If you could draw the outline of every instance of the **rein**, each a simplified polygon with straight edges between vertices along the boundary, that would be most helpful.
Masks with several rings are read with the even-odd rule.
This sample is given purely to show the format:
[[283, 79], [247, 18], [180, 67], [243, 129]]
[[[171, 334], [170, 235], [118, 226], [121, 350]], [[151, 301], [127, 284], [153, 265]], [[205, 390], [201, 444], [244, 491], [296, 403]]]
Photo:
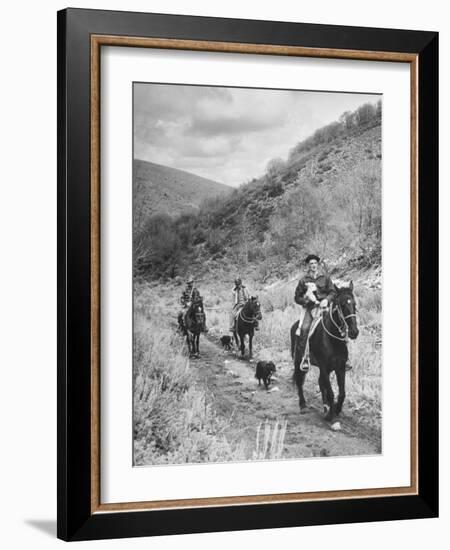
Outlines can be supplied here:
[[[342, 341], [348, 341], [348, 324], [346, 320], [351, 317], [356, 317], [356, 314], [354, 313], [344, 316], [341, 308], [339, 304], [335, 304], [337, 305], [331, 307], [329, 316], [331, 321], [338, 331], [340, 335], [339, 337], [331, 332], [325, 327], [323, 315], [322, 314], [321, 320], [322, 326], [325, 332], [331, 337], [337, 340]], [[334, 319], [333, 314], [334, 310], [338, 312], [340, 319], [343, 323], [343, 326], [339, 326]]]
[[256, 320], [257, 322], [257, 317], [250, 318], [246, 318], [243, 314], [243, 312], [244, 308], [242, 308], [239, 313], [239, 316], [242, 321], [249, 324], [254, 324]]

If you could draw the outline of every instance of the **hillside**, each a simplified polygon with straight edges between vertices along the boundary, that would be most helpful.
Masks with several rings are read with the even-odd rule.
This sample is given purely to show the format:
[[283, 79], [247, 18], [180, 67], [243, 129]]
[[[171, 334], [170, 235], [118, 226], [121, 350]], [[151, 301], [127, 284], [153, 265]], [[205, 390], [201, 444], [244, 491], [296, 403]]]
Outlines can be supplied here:
[[171, 222], [155, 223], [142, 238], [144, 253], [135, 267], [141, 273], [154, 278], [181, 275], [187, 271], [230, 279], [236, 271], [262, 281], [283, 277], [296, 270], [308, 252], [313, 251], [323, 257], [331, 268], [341, 263], [350, 266], [370, 267], [379, 265], [381, 260], [381, 105], [366, 104], [353, 113], [344, 113], [339, 121], [318, 130], [309, 138], [297, 144], [289, 153], [286, 160], [274, 159], [263, 176], [239, 187], [234, 193], [206, 201], [198, 213], [185, 215]]
[[149, 217], [155, 214], [166, 214], [174, 218], [182, 213], [198, 211], [200, 204], [206, 199], [218, 196], [223, 196], [233, 192], [231, 187], [196, 175], [188, 172], [141, 160], [135, 159], [133, 165], [134, 169], [133, 188], [135, 229], [141, 228]]

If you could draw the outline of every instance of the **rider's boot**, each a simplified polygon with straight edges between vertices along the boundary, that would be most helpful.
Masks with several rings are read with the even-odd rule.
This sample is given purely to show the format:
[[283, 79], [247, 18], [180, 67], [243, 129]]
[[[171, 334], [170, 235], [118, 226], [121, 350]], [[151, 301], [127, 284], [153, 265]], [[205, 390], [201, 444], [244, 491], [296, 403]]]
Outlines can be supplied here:
[[254, 323], [254, 329], [255, 331], [259, 331], [260, 330], [259, 323], [260, 322], [256, 321]]
[[300, 361], [300, 365], [299, 367], [301, 371], [307, 372], [310, 368], [310, 364], [309, 353], [306, 352], [307, 337], [305, 338], [301, 334], [300, 339], [298, 344], [296, 353], [299, 354]]
[[351, 364], [349, 360], [347, 360], [345, 366], [345, 371], [349, 371], [353, 369], [353, 365]]

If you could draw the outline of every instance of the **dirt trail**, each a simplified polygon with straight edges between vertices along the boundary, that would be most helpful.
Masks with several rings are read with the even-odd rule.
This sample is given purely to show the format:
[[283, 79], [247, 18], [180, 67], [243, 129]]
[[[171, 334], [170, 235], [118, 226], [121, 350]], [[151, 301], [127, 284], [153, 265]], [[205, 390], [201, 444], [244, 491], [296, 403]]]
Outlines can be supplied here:
[[[322, 416], [322, 403], [318, 388], [316, 393], [310, 392], [305, 388], [305, 396], [308, 406], [307, 412], [301, 415], [299, 411], [297, 392], [292, 383], [292, 365], [288, 363], [277, 364], [277, 371], [269, 392], [265, 390], [263, 385], [259, 386], [254, 376], [255, 364], [239, 359], [234, 352], [227, 352], [211, 341], [202, 336], [200, 344], [201, 357], [190, 361], [192, 372], [198, 386], [204, 388], [217, 413], [230, 422], [226, 433], [228, 441], [236, 443], [245, 439], [250, 450], [254, 447], [257, 427], [267, 419], [272, 422], [287, 420], [287, 429], [284, 444], [283, 458], [295, 458], [317, 456], [362, 455], [381, 453], [381, 442], [378, 436], [371, 433], [345, 413], [345, 407], [339, 418], [342, 428], [341, 432], [333, 432]], [[308, 376], [317, 379], [317, 370], [314, 366]]]

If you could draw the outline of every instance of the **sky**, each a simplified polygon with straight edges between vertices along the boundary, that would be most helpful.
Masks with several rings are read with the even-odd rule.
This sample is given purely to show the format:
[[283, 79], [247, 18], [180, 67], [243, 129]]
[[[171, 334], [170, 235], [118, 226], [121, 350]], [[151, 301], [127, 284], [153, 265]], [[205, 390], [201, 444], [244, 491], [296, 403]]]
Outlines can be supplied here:
[[269, 161], [278, 157], [286, 159], [290, 149], [317, 129], [338, 119], [344, 111], [353, 111], [366, 102], [376, 103], [380, 96], [362, 94], [234, 88], [138, 83], [134, 83], [134, 158], [148, 161], [187, 171], [235, 187], [263, 174]]

